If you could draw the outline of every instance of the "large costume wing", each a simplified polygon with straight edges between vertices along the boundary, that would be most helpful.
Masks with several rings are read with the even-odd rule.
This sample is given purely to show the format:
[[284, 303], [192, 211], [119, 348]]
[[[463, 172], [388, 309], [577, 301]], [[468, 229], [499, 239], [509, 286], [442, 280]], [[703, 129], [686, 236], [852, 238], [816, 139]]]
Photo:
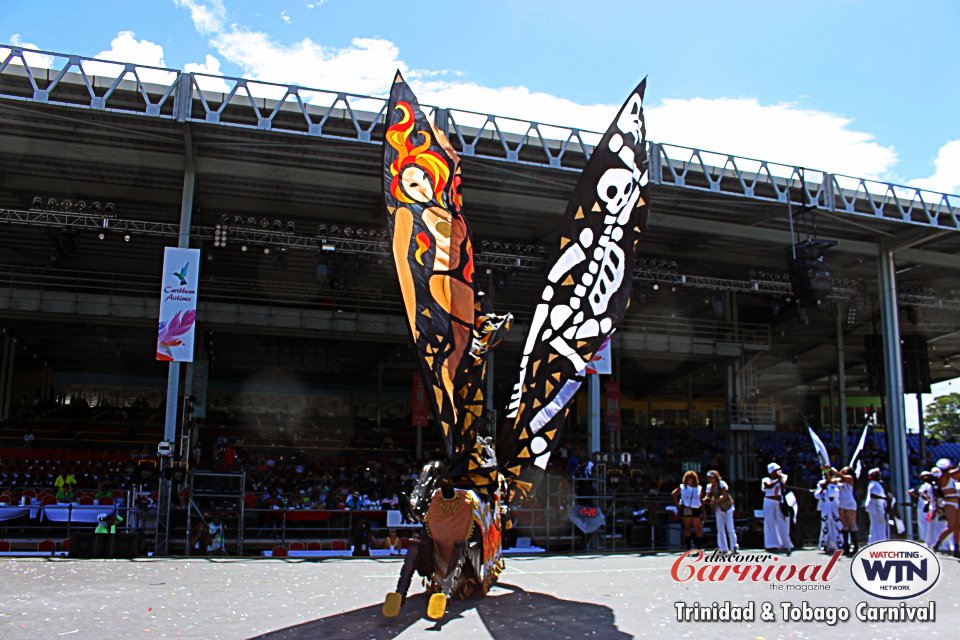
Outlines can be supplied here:
[[413, 92], [398, 72], [390, 96], [386, 118], [383, 169], [383, 192], [391, 234], [392, 249], [406, 314], [435, 420], [441, 429], [452, 478], [480, 486], [491, 482], [497, 469], [483, 455], [484, 448], [477, 443], [477, 420], [482, 416], [486, 341], [493, 332], [482, 333], [487, 321], [475, 284], [473, 255], [468, 225], [461, 211], [459, 158], [443, 132], [439, 131], [421, 110]]
[[566, 211], [567, 227], [561, 232], [560, 256], [550, 270], [524, 345], [519, 374], [506, 414], [509, 420], [499, 438], [497, 455], [502, 472], [514, 482], [532, 464], [545, 469], [551, 451], [556, 447], [569, 403], [582, 383], [582, 371], [622, 318], [628, 305], [635, 259], [635, 247], [646, 224], [648, 208], [645, 126], [642, 107], [646, 79], [631, 94], [595, 149], [580, 177]]

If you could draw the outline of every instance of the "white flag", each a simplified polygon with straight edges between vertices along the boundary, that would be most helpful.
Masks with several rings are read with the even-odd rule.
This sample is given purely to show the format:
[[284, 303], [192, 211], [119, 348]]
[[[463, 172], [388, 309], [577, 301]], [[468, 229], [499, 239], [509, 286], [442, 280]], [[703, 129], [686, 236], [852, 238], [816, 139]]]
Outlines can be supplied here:
[[848, 466], [854, 467], [853, 466], [856, 461], [859, 455], [862, 451], [865, 445], [865, 443], [869, 430], [869, 424], [865, 424], [861, 437], [857, 446], [851, 457], [850, 462]]
[[819, 458], [821, 466], [830, 466], [829, 455], [826, 447], [822, 441], [812, 429], [808, 425], [808, 430]]

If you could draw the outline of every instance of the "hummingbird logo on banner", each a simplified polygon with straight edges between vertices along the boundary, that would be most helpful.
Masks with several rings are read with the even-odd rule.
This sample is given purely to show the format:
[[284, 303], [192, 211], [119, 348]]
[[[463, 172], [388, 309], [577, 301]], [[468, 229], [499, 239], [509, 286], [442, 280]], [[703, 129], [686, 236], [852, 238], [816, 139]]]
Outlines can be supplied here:
[[179, 280], [179, 286], [184, 286], [188, 284], [186, 277], [188, 271], [189, 263], [190, 262], [186, 262], [181, 268], [179, 272], [172, 272]]

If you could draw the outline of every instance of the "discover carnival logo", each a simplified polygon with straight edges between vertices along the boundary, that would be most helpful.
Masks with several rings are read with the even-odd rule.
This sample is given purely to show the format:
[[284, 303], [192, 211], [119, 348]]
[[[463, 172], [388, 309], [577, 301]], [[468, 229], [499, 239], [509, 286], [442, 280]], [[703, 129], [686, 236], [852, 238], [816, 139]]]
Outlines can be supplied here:
[[904, 599], [916, 597], [930, 590], [937, 582], [940, 576], [940, 566], [936, 555], [924, 545], [906, 540], [889, 540], [872, 544], [860, 549], [851, 562], [851, 576], [855, 584], [867, 594], [886, 599]]

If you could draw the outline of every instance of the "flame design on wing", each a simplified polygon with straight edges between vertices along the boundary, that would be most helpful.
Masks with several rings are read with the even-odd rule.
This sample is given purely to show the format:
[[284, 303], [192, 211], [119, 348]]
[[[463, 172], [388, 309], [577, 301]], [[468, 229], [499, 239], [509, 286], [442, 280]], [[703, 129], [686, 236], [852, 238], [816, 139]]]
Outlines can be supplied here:
[[416, 235], [416, 240], [418, 247], [415, 253], [415, 259], [421, 266], [425, 265], [422, 259], [423, 253], [430, 248], [431, 244], [429, 235], [421, 231]]

